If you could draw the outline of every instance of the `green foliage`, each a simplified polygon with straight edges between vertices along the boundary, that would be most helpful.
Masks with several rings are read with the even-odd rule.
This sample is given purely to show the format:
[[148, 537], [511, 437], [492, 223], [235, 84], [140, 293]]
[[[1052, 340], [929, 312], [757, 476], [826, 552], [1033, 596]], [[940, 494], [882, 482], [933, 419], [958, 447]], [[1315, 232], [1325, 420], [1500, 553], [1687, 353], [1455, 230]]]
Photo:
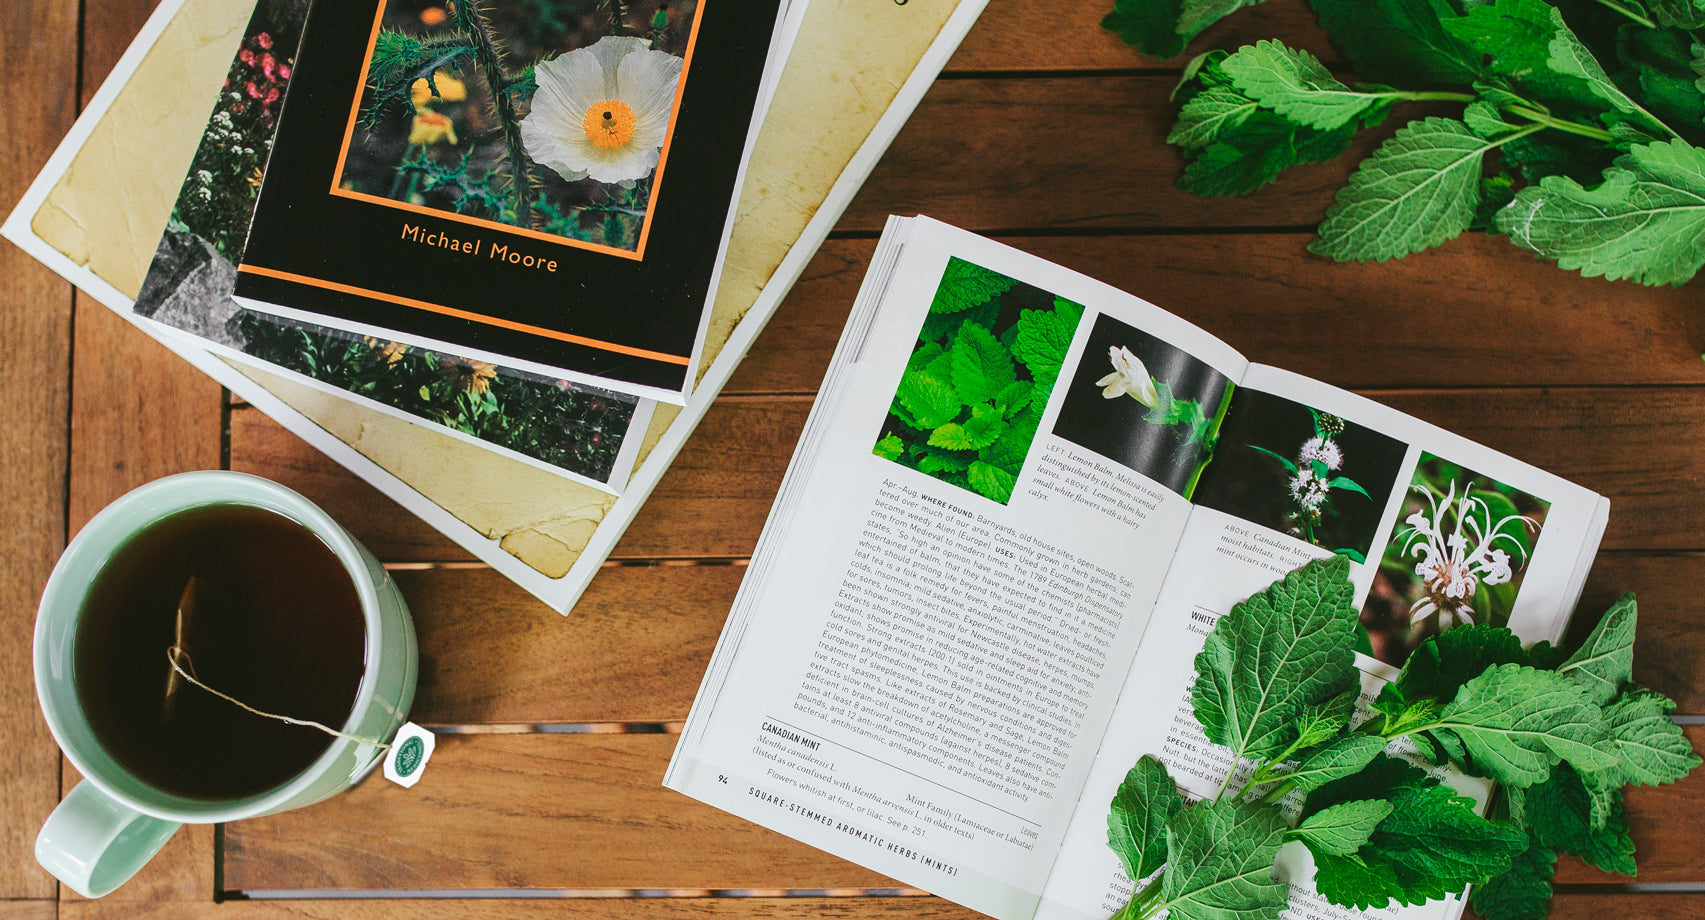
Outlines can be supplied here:
[[955, 257], [947, 264], [918, 341], [895, 392], [887, 426], [873, 449], [876, 454], [1005, 504], [1010, 496], [1040, 421], [1045, 394], [1052, 387], [1083, 311], [1080, 305], [1055, 297], [1049, 309], [1031, 308], [1044, 299], [1040, 292], [990, 270]]
[[[1312, 853], [1317, 891], [1336, 905], [1361, 909], [1417, 904], [1474, 889], [1473, 905], [1488, 920], [1530, 920], [1546, 915], [1556, 854], [1571, 853], [1607, 871], [1634, 874], [1634, 851], [1621, 801], [1625, 782], [1675, 782], [1702, 762], [1668, 715], [1674, 703], [1630, 681], [1636, 609], [1626, 597], [1603, 617], [1581, 648], [1568, 655], [1545, 643], [1526, 649], [1506, 627], [1472, 626], [1449, 630], [1423, 644], [1375, 700], [1373, 717], [1351, 724], [1357, 686], [1334, 662], [1351, 645], [1347, 631], [1335, 621], [1349, 596], [1347, 562], [1336, 557], [1309, 563], [1220, 618], [1199, 656], [1192, 701], [1208, 738], [1258, 762], [1252, 773], [1232, 772], [1215, 798], [1185, 807], [1162, 762], [1147, 755], [1129, 772], [1112, 803], [1108, 841], [1138, 883], [1161, 869], [1160, 879], [1135, 892], [1115, 920], [1150, 920], [1163, 914], [1217, 920], [1276, 916], [1285, 903], [1284, 885], [1273, 880], [1273, 858], [1280, 841], [1299, 841]], [[1456, 769], [1479, 770], [1503, 782], [1501, 804], [1489, 815], [1390, 745], [1404, 738]], [[1229, 788], [1238, 775], [1248, 777], [1241, 791]], [[1330, 635], [1319, 647], [1303, 638]]]
[[[1520, 0], [1311, 0], [1322, 25], [1359, 74], [1387, 85], [1343, 83], [1311, 55], [1273, 40], [1198, 56], [1177, 93], [1183, 105], [1168, 141], [1183, 149], [1187, 162], [1179, 187], [1203, 196], [1245, 195], [1276, 179], [1290, 165], [1339, 157], [1359, 128], [1377, 123], [1399, 102], [1461, 104], [1461, 118], [1433, 115], [1412, 119], [1362, 162], [1325, 217], [1310, 251], [1341, 261], [1383, 261], [1442, 244], [1472, 228], [1507, 236], [1519, 246], [1587, 276], [1657, 285], [1685, 283], [1705, 265], [1705, 40], [1705, 8], [1694, 0], [1591, 4]], [[1207, 25], [1247, 4], [1235, 0], [1117, 0], [1103, 25], [1150, 54], [1174, 56]]]

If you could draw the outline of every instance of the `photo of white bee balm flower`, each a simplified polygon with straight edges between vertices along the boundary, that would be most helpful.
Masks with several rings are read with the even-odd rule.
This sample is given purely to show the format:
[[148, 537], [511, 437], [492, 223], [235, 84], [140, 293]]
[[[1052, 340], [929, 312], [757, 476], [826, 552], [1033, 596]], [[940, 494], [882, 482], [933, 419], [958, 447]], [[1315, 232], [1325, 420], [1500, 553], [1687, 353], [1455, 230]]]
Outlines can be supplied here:
[[601, 183], [629, 185], [650, 175], [657, 166], [668, 131], [683, 60], [651, 48], [642, 39], [608, 35], [591, 46], [569, 52], [534, 67], [537, 86], [529, 114], [520, 123], [523, 145], [533, 160], [571, 181], [588, 178]]
[[1141, 360], [1126, 347], [1117, 346], [1109, 348], [1109, 356], [1114, 372], [1096, 381], [1095, 385], [1103, 388], [1102, 396], [1107, 399], [1113, 399], [1127, 394], [1143, 405], [1152, 408], [1159, 402], [1159, 394], [1154, 380], [1148, 373]]

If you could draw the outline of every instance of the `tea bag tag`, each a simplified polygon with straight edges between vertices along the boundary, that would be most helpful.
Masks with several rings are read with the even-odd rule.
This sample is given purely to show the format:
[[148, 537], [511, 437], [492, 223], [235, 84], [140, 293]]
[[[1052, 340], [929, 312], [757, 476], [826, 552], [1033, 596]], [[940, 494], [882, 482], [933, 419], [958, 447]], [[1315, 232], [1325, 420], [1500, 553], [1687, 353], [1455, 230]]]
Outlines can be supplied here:
[[391, 743], [383, 763], [383, 772], [387, 779], [404, 787], [413, 787], [418, 781], [435, 747], [435, 736], [411, 721], [401, 726]]

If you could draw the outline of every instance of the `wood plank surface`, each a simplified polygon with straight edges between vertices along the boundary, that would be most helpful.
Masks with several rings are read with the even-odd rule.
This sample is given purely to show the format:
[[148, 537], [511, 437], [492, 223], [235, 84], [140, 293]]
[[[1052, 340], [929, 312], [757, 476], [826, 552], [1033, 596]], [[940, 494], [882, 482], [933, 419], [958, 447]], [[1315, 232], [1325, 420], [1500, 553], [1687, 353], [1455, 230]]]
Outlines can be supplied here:
[[[1603, 872], [1571, 857], [1559, 860], [1555, 877], [1557, 883], [1609, 883], [1635, 881], [1642, 883], [1681, 883], [1705, 886], [1705, 867], [1700, 866], [1699, 829], [1705, 825], [1705, 770], [1696, 770], [1680, 783], [1659, 787], [1636, 787], [1626, 790], [1625, 801], [1630, 834], [1635, 844], [1638, 873], [1634, 878]], [[1696, 750], [1705, 750], [1705, 725], [1687, 725], [1683, 729]]]
[[896, 887], [889, 879], [666, 789], [659, 784], [677, 738], [673, 735], [476, 734], [443, 736], [418, 786], [408, 790], [377, 778], [310, 808], [229, 824], [225, 833], [224, 885], [229, 889], [352, 888], [817, 888]]
[[[72, 304], [72, 288], [9, 243], [0, 242], [0, 364], [14, 393], [0, 402], [0, 512], [10, 530], [4, 575], [0, 577], [0, 705], [9, 715], [0, 729], [0, 865], [0, 899], [53, 898], [56, 885], [35, 863], [32, 849], [37, 831], [59, 799], [59, 754], [35, 703], [31, 649], [35, 612], [42, 588], [66, 540], [65, 518]], [[70, 126], [75, 111], [77, 2], [69, 1], [0, 4], [0, 55], [17, 84], [44, 87], [45, 91], [9, 94], [0, 109], [0, 162], [21, 167], [0, 169], [0, 214], [11, 207]], [[40, 917], [40, 902], [18, 902], [17, 917]]]
[[0, 901], [0, 920], [54, 920], [58, 915], [58, 903], [52, 900], [16, 900], [14, 901]]
[[[1470, 234], [1436, 249], [1380, 264], [1341, 264], [1307, 253], [1308, 233], [1209, 233], [1185, 235], [1007, 236], [1000, 241], [1078, 271], [1172, 311], [1240, 349], [1251, 359], [1350, 388], [1457, 386], [1705, 383], [1705, 315], [1698, 286], [1653, 288], [1583, 278], [1532, 257], [1500, 238]], [[871, 240], [836, 239], [822, 247], [725, 389], [726, 394], [816, 392], [876, 244]]]

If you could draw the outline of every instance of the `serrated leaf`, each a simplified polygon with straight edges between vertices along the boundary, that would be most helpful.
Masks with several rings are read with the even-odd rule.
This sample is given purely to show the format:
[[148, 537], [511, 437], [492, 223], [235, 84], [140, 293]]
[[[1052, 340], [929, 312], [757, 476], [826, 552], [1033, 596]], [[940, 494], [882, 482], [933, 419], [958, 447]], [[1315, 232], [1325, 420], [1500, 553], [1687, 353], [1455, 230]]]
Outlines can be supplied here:
[[1552, 890], [1550, 882], [1554, 875], [1556, 855], [1554, 851], [1541, 847], [1531, 847], [1514, 859], [1507, 871], [1473, 887], [1470, 893], [1470, 904], [1484, 920], [1543, 920], [1547, 917]]
[[907, 370], [924, 370], [944, 353], [943, 347], [938, 343], [931, 341], [927, 341], [915, 350], [908, 360]]
[[1468, 128], [1481, 138], [1493, 139], [1521, 128], [1521, 124], [1513, 123], [1505, 117], [1503, 112], [1489, 102], [1477, 101], [1467, 106], [1464, 112], [1463, 119]]
[[1449, 629], [1427, 640], [1411, 654], [1398, 677], [1383, 688], [1374, 703], [1374, 709], [1387, 716], [1388, 721], [1399, 717], [1416, 702], [1428, 699], [1447, 704], [1463, 684], [1493, 666], [1512, 663], [1530, 664], [1519, 638], [1508, 628], [1477, 624]]
[[1669, 716], [1675, 704], [1664, 696], [1639, 688], [1615, 699], [1604, 710], [1621, 762], [1621, 775], [1626, 781], [1639, 785], [1657, 785], [1679, 781], [1702, 762], [1680, 727]]
[[932, 313], [957, 313], [983, 304], [1011, 289], [1017, 282], [1013, 279], [957, 257], [950, 257], [931, 305]]
[[994, 396], [994, 403], [1001, 411], [1003, 415], [1009, 418], [1022, 410], [1031, 403], [1034, 387], [1030, 381], [1015, 381], [1005, 387]]
[[1183, 798], [1163, 763], [1151, 755], [1143, 755], [1129, 771], [1115, 793], [1108, 818], [1108, 841], [1130, 878], [1137, 883], [1159, 870], [1166, 860], [1166, 826], [1183, 808]]
[[963, 405], [950, 383], [926, 371], [908, 371], [903, 375], [895, 396], [921, 428], [935, 428], [952, 420], [959, 414]]
[[897, 460], [903, 451], [904, 443], [896, 436], [889, 434], [878, 441], [873, 450], [876, 455], [890, 461]]
[[1144, 53], [1160, 58], [1171, 58], [1183, 52], [1188, 37], [1178, 33], [1177, 25], [1182, 7], [1182, 0], [1115, 0], [1112, 10], [1100, 22], [1102, 28], [1119, 34], [1122, 41], [1137, 47]]
[[1003, 504], [1007, 502], [1016, 483], [1016, 476], [999, 467], [979, 460], [971, 463], [967, 471], [968, 482], [973, 490], [993, 500]]
[[1340, 128], [1330, 131], [1322, 131], [1307, 127], [1298, 128], [1293, 138], [1293, 146], [1297, 163], [1325, 162], [1335, 159], [1348, 149], [1355, 136], [1356, 124], [1347, 124]]
[[1196, 94], [1181, 108], [1178, 118], [1168, 136], [1166, 142], [1191, 150], [1200, 149], [1236, 130], [1259, 110], [1259, 104], [1231, 88], [1213, 87]]
[[1379, 736], [1351, 732], [1311, 755], [1294, 770], [1282, 778], [1292, 782], [1295, 789], [1302, 792], [1310, 792], [1326, 784], [1358, 773], [1376, 758], [1387, 745], [1387, 741]]
[[1556, 670], [1580, 682], [1595, 702], [1605, 704], [1617, 696], [1622, 686], [1632, 680], [1633, 647], [1637, 622], [1637, 607], [1635, 597], [1632, 593], [1625, 595], [1609, 608], [1593, 629], [1581, 647], [1567, 658]]
[[1584, 43], [1562, 23], [1560, 12], [1553, 12], [1559, 24], [1558, 30], [1551, 38], [1547, 62], [1552, 71], [1584, 80], [1592, 93], [1641, 126], [1661, 136], [1670, 136], [1671, 132], [1627, 94], [1612, 80]]
[[1016, 324], [1017, 334], [1012, 347], [1013, 356], [1024, 363], [1037, 387], [1051, 386], [1057, 376], [1083, 313], [1083, 306], [1062, 298], [1056, 298], [1053, 310], [1022, 310]]
[[1549, 177], [1517, 194], [1515, 201], [1498, 214], [1498, 228], [1516, 243], [1587, 277], [1602, 276], [1610, 280], [1629, 278], [1648, 285], [1685, 284], [1705, 263], [1705, 152], [1679, 141], [1637, 146], [1616, 161], [1599, 186], [1589, 189], [1566, 177]]
[[1482, 56], [1446, 32], [1442, 26], [1438, 6], [1429, 0], [1312, 0], [1312, 5], [1333, 44], [1354, 63], [1356, 71], [1368, 79], [1404, 86], [1420, 86], [1470, 83], [1482, 73]]
[[1276, 809], [1247, 807], [1231, 802], [1202, 802], [1180, 813], [1166, 828], [1167, 862], [1160, 881], [1163, 899], [1155, 911], [1168, 910], [1170, 920], [1276, 920], [1288, 902], [1288, 884], [1273, 877], [1273, 863], [1287, 830]]
[[933, 476], [945, 472], [965, 472], [972, 462], [971, 458], [942, 449], [933, 447], [917, 459], [917, 468], [922, 472]]
[[1006, 427], [997, 409], [990, 404], [974, 406], [972, 416], [962, 423], [950, 422], [940, 425], [931, 434], [927, 442], [932, 446], [952, 450], [977, 450], [994, 444]]
[[979, 450], [978, 459], [1016, 475], [1022, 466], [1033, 440], [1036, 420], [1028, 410], [1010, 420], [1007, 429], [995, 443]]
[[1483, 156], [1494, 144], [1477, 136], [1461, 122], [1432, 116], [1406, 125], [1364, 161], [1338, 196], [1319, 229], [1320, 238], [1308, 246], [1311, 251], [1342, 261], [1384, 261], [1437, 245], [1468, 229], [1479, 201], [1479, 178]]
[[1475, 766], [1497, 781], [1525, 787], [1543, 781], [1560, 759], [1584, 771], [1604, 769], [1618, 762], [1602, 711], [1579, 684], [1562, 675], [1516, 664], [1506, 664], [1491, 669], [1464, 684], [1440, 717], [1438, 726], [1460, 738]]
[[1009, 352], [987, 328], [969, 323], [960, 327], [954, 338], [950, 353], [953, 386], [965, 404], [977, 404], [993, 399], [996, 394], [1016, 381], [1016, 372]]
[[1354, 666], [1349, 640], [1358, 620], [1348, 576], [1348, 561], [1336, 556], [1307, 563], [1264, 591], [1240, 603], [1218, 621], [1195, 662], [1196, 678], [1190, 695], [1194, 711], [1209, 739], [1230, 749], [1235, 757], [1267, 757], [1285, 749], [1293, 720], [1305, 707], [1343, 685]]
[[1374, 97], [1354, 90], [1334, 78], [1320, 61], [1305, 51], [1289, 48], [1277, 41], [1261, 41], [1251, 46], [1245, 46], [1222, 62], [1221, 67], [1241, 92], [1295, 122], [1328, 131], [1341, 127], [1366, 112], [1377, 101]]
[[1178, 20], [1178, 31], [1185, 35], [1192, 36], [1199, 33], [1219, 20], [1243, 7], [1257, 4], [1263, 0], [1183, 0]]
[[1588, 795], [1578, 774], [1566, 766], [1561, 766], [1549, 780], [1524, 791], [1524, 807], [1528, 830], [1541, 846], [1579, 856], [1601, 869], [1631, 876], [1635, 874], [1634, 845], [1629, 835], [1619, 793], [1615, 797], [1607, 820], [1597, 829], [1591, 824]]
[[[1441, 24], [1447, 32], [1489, 59], [1492, 72], [1511, 76], [1523, 89], [1549, 104], [1602, 108], [1602, 99], [1580, 74], [1555, 71], [1550, 63], [1552, 42], [1563, 35], [1579, 44], [1556, 9], [1542, 0], [1499, 0], [1495, 3], [1471, 8], [1464, 16], [1444, 19]], [[1517, 95], [1515, 100], [1524, 105], [1531, 104]]]
[[1393, 811], [1391, 802], [1376, 800], [1361, 800], [1341, 803], [1315, 813], [1300, 823], [1291, 833], [1291, 838], [1300, 840], [1317, 854], [1348, 856], [1367, 844], [1376, 826]]
[[1661, 26], [1672, 26], [1684, 29], [1697, 29], [1705, 26], [1705, 3], [1701, 3], [1697, 0], [1644, 0], [1646, 8], [1654, 20]]
[[1304, 709], [1297, 723], [1298, 738], [1292, 744], [1293, 749], [1299, 751], [1314, 747], [1331, 739], [1346, 727], [1354, 714], [1355, 706], [1360, 690], [1359, 686], [1352, 687], [1324, 701], [1311, 704]]
[[1206, 197], [1215, 197], [1248, 194], [1273, 181], [1283, 170], [1297, 161], [1294, 140], [1298, 127], [1272, 112], [1261, 111], [1244, 123], [1235, 135], [1216, 141], [1200, 151], [1191, 159], [1177, 184], [1183, 190]]

